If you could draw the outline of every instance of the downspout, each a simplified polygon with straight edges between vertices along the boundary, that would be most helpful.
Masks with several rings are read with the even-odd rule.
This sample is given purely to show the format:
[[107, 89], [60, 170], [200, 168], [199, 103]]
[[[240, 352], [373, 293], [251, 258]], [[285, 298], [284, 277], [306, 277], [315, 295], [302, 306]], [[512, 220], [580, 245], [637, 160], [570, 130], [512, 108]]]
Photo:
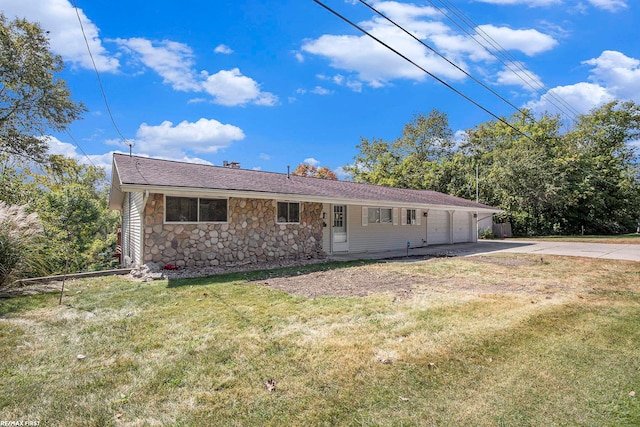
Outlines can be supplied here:
[[424, 246], [428, 246], [428, 210], [429, 212], [428, 208], [423, 214], [425, 218], [425, 233]]
[[144, 265], [144, 238], [145, 218], [144, 211], [145, 213], [146, 204], [149, 197], [149, 191], [148, 188], [145, 192], [141, 209], [140, 239], [140, 266]]

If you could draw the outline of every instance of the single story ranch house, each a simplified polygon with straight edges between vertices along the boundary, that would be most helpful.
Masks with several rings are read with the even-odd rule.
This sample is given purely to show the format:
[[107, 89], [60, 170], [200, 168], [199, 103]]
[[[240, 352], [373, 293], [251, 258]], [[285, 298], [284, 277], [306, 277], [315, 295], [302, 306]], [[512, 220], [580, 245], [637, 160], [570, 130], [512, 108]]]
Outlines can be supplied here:
[[500, 209], [432, 191], [400, 189], [359, 183], [294, 176], [287, 173], [276, 173], [241, 169], [234, 163], [222, 167], [118, 154], [114, 154], [109, 206], [122, 214], [121, 238], [122, 264], [127, 267], [152, 262], [175, 265], [179, 267], [228, 265], [238, 263], [258, 263], [281, 259], [306, 259], [343, 252], [354, 253], [392, 250], [427, 245], [477, 241], [478, 217], [489, 218]]

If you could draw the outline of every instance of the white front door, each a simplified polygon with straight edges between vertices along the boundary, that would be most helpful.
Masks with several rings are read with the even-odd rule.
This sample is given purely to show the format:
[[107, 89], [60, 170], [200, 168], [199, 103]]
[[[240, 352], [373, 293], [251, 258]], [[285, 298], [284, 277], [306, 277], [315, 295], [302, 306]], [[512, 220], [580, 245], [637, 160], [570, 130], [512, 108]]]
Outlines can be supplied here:
[[332, 252], [339, 252], [348, 251], [347, 219], [347, 205], [334, 205], [333, 208], [332, 229], [333, 243]]

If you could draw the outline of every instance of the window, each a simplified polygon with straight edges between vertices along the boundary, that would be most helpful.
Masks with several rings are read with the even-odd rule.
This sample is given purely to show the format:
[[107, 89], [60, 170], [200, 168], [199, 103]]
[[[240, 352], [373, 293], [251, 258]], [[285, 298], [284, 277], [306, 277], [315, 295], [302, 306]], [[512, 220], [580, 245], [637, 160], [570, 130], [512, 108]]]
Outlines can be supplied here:
[[199, 199], [199, 214], [200, 212], [199, 221], [202, 222], [227, 222], [227, 199]]
[[406, 212], [406, 224], [409, 225], [414, 225], [417, 223], [416, 220], [416, 210], [414, 209], [407, 209]]
[[277, 223], [299, 223], [300, 217], [300, 206], [299, 202], [277, 202]]
[[165, 219], [166, 222], [227, 222], [227, 199], [216, 199], [194, 198], [166, 196]]
[[392, 208], [373, 208], [369, 207], [368, 210], [368, 223], [392, 223], [393, 219], [392, 218]]

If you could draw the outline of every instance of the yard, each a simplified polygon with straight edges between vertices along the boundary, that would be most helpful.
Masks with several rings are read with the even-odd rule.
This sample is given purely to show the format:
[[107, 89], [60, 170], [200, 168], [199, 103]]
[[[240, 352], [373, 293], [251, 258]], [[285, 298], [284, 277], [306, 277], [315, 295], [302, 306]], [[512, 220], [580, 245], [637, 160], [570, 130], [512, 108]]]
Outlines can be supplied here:
[[593, 259], [503, 254], [465, 258], [440, 258], [415, 262], [321, 264], [268, 272], [244, 273], [206, 278], [139, 283], [119, 278], [89, 279], [67, 283], [63, 305], [58, 306], [58, 293], [0, 299], [0, 421], [40, 421], [40, 425], [90, 426], [217, 425], [471, 425], [475, 426], [640, 425], [640, 263]]

